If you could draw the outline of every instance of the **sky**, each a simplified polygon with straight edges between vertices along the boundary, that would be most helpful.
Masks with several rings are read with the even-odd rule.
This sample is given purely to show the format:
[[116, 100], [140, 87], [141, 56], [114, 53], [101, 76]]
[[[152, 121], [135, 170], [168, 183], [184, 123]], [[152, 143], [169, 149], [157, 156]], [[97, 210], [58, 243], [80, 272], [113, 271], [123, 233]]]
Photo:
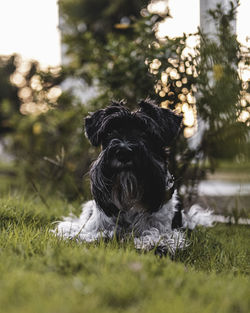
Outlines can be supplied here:
[[60, 48], [60, 35], [58, 29], [58, 25], [59, 21], [58, 14], [57, 0], [0, 0], [0, 55], [6, 55], [14, 53], [19, 53], [25, 58], [38, 60], [44, 67], [49, 66], [54, 66], [59, 65], [61, 61]]
[[[58, 26], [59, 21], [58, 14], [57, 0], [0, 0], [0, 55], [6, 55], [14, 53], [19, 53], [25, 58], [38, 60], [44, 67], [49, 66], [55, 66], [60, 64], [61, 60], [60, 37]], [[169, 5], [173, 18], [168, 20], [162, 31], [168, 30], [168, 35], [173, 36], [180, 35], [184, 32], [188, 33], [195, 32], [199, 23], [199, 0], [169, 0]], [[240, 40], [244, 42], [247, 35], [249, 37], [248, 45], [250, 45], [250, 22], [249, 18], [250, 12], [250, 0], [241, 0], [241, 6], [238, 13], [237, 32]]]
[[[165, 26], [163, 32], [167, 30], [168, 36], [181, 36], [183, 32], [188, 33], [186, 34], [196, 32], [197, 27], [200, 23], [200, 0], [169, 0], [168, 3], [169, 3], [170, 13], [173, 17], [166, 20]], [[249, 36], [249, 45], [250, 43], [250, 21], [249, 17], [250, 13], [250, 0], [240, 0], [241, 4], [238, 9], [236, 30], [238, 35], [238, 39], [242, 42], [246, 43], [246, 37]]]

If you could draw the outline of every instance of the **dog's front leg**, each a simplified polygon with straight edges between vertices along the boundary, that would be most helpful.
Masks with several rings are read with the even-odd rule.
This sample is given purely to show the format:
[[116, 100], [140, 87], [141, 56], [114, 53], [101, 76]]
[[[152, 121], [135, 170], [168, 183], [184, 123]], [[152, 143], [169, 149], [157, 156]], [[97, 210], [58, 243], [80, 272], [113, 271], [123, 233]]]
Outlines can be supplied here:
[[184, 232], [177, 230], [170, 231], [165, 233], [160, 233], [158, 229], [152, 228], [143, 232], [141, 236], [134, 238], [134, 242], [136, 249], [141, 250], [149, 251], [151, 250], [155, 250], [155, 253], [161, 255], [165, 255], [169, 253], [170, 255], [174, 255], [178, 249], [183, 249], [189, 245]]

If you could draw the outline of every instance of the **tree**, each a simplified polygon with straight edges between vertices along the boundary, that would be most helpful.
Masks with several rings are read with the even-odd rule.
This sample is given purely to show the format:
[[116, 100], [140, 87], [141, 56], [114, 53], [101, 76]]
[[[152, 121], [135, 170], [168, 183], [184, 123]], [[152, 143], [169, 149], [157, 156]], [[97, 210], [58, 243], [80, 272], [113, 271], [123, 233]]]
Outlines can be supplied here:
[[[241, 107], [242, 100], [249, 92], [247, 84], [242, 81], [238, 71], [238, 65], [242, 63], [248, 64], [249, 51], [243, 52], [243, 48], [236, 38], [230, 28], [230, 21], [235, 18], [236, 8], [232, 2], [229, 11], [224, 12], [222, 7], [218, 5], [215, 10], [208, 12], [213, 18], [217, 28], [217, 35], [213, 40], [200, 32], [173, 39], [167, 38], [162, 39], [156, 37], [156, 30], [163, 17], [148, 11], [146, 6], [140, 10], [141, 14], [135, 14], [134, 9], [141, 5], [140, 1], [131, 1], [127, 12], [119, 10], [119, 6], [101, 6], [101, 1], [98, 5], [89, 0], [72, 1], [68, 0], [61, 0], [59, 3], [64, 22], [62, 26], [64, 43], [66, 48], [66, 54], [70, 61], [70, 70], [74, 77], [80, 77], [90, 84], [98, 86], [99, 94], [91, 102], [93, 108], [106, 106], [111, 98], [127, 98], [129, 106], [134, 107], [137, 100], [149, 96], [155, 99], [164, 106], [184, 114], [184, 121], [183, 130], [177, 143], [172, 149], [170, 156], [170, 165], [175, 175], [180, 178], [177, 185], [180, 190], [182, 184], [188, 186], [188, 192], [191, 196], [199, 180], [204, 177], [207, 169], [214, 170], [217, 158], [226, 156], [235, 157], [248, 135], [247, 121], [241, 118], [243, 112], [249, 108], [249, 96], [247, 106]], [[204, 131], [200, 141], [194, 145], [186, 138], [196, 132], [198, 127], [196, 118], [188, 119], [188, 115], [197, 116], [203, 121]], [[199, 44], [191, 49], [187, 43], [191, 36], [196, 36], [200, 37]], [[108, 7], [114, 13], [107, 22]], [[91, 12], [83, 9], [91, 6]], [[127, 22], [121, 25], [120, 20]], [[164, 17], [169, 17], [167, 11]]]

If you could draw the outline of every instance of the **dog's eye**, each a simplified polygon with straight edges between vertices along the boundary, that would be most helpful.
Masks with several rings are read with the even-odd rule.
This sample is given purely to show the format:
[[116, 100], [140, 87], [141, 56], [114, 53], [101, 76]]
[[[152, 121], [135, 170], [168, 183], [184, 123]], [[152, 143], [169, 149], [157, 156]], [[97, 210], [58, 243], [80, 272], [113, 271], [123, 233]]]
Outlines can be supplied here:
[[117, 132], [115, 131], [111, 131], [107, 133], [107, 138], [112, 138], [117, 136]]
[[106, 137], [109, 138], [115, 137], [119, 136], [119, 132], [115, 130], [111, 131], [110, 131], [106, 133]]
[[139, 137], [143, 140], [147, 140], [149, 137], [149, 135], [147, 133], [143, 132], [144, 133], [139, 133], [138, 136]]
[[103, 137], [103, 145], [107, 145], [113, 138], [115, 138], [114, 132], [113, 131], [109, 131], [108, 133], [107, 131]]

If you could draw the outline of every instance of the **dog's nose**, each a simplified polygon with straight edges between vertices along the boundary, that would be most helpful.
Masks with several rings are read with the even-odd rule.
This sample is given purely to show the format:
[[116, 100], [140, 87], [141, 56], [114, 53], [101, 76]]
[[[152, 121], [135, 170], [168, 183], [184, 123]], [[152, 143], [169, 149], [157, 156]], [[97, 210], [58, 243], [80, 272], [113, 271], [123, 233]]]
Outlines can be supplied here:
[[132, 153], [132, 149], [127, 145], [123, 143], [120, 143], [119, 146], [118, 146], [115, 154], [118, 161], [119, 160], [121, 162], [126, 163], [130, 161], [131, 161]]

